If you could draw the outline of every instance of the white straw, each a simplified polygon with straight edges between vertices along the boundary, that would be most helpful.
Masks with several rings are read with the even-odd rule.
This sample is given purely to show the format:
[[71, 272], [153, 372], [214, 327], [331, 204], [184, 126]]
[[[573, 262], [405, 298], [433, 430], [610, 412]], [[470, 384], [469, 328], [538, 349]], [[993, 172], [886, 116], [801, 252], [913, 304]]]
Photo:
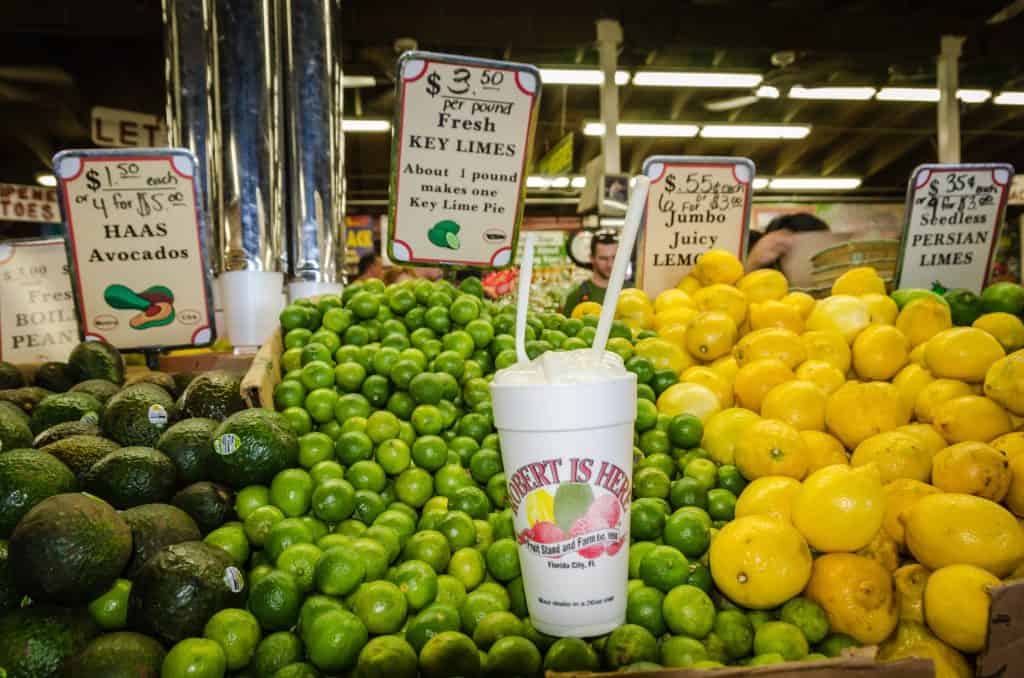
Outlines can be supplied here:
[[627, 210], [622, 231], [619, 240], [619, 245], [602, 306], [601, 313], [593, 344], [593, 350], [599, 356], [603, 355], [614, 317], [618, 298], [622, 288], [628, 264], [631, 258], [638, 230], [644, 214], [650, 181], [646, 176], [635, 176], [635, 183]]
[[530, 362], [525, 347], [525, 332], [530, 292], [534, 254], [535, 233], [526, 233], [525, 239], [523, 257], [520, 264], [517, 297], [516, 321], [515, 330], [515, 347], [518, 363], [524, 363]]

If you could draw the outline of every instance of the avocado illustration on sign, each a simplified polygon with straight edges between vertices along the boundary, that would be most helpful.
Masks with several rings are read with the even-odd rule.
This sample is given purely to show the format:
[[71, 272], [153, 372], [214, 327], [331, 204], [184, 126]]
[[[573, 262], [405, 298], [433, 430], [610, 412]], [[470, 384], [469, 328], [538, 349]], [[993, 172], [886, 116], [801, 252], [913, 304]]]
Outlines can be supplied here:
[[428, 240], [433, 244], [441, 248], [456, 250], [460, 248], [460, 240], [457, 234], [460, 229], [459, 224], [451, 220], [444, 220], [435, 224], [428, 232]]
[[136, 293], [124, 285], [114, 284], [107, 287], [104, 292], [104, 297], [107, 304], [113, 308], [123, 310], [133, 310], [141, 311], [130, 319], [129, 324], [133, 329], [142, 330], [169, 324], [175, 319], [174, 294], [169, 288], [160, 285], [152, 286], [140, 292]]

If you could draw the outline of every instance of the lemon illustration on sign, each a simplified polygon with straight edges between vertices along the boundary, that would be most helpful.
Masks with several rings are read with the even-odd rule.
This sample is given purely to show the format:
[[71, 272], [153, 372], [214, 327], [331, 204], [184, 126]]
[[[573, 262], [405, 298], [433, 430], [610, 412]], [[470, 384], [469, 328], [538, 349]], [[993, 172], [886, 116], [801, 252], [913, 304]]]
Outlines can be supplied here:
[[543, 522], [554, 523], [554, 499], [551, 494], [544, 489], [539, 489], [530, 494], [526, 500], [526, 510], [528, 525], [532, 527], [539, 522]]
[[457, 234], [460, 230], [459, 224], [451, 220], [444, 220], [435, 224], [428, 232], [427, 237], [430, 242], [440, 248], [456, 250], [460, 247], [460, 240]]

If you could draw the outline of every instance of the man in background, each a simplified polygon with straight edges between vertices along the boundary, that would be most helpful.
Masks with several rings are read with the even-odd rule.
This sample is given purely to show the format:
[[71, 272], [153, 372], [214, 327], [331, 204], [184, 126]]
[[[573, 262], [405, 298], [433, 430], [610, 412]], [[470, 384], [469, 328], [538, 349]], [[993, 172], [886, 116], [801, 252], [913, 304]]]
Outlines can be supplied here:
[[371, 252], [361, 256], [358, 265], [358, 271], [356, 280], [364, 280], [372, 278], [380, 278], [383, 272], [383, 264], [381, 256], [375, 252]]
[[568, 293], [563, 311], [564, 315], [570, 316], [574, 308], [581, 303], [587, 301], [591, 301], [601, 304], [604, 299], [614, 261], [618, 248], [618, 236], [613, 233], [596, 233], [590, 241], [590, 262], [592, 270], [592, 276]]

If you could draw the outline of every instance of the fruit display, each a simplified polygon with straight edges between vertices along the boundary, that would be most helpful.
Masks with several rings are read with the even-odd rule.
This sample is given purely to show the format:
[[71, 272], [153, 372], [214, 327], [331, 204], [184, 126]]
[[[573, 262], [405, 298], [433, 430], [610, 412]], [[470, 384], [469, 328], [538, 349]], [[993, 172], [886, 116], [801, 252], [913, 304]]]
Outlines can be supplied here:
[[[238, 377], [217, 371], [195, 377], [150, 373], [127, 380], [119, 353], [104, 344], [83, 344], [68, 360], [41, 370], [31, 385], [11, 365], [0, 368], [0, 540], [0, 649], [0, 665], [9, 676], [316, 677], [539, 675], [545, 671], [622, 671], [826, 660], [860, 645], [878, 645], [878, 660], [930, 657], [940, 677], [964, 677], [987, 639], [990, 587], [1019, 578], [1024, 560], [1024, 331], [1014, 289], [998, 286], [981, 313], [965, 324], [953, 298], [925, 290], [888, 294], [872, 269], [852, 269], [820, 301], [791, 290], [778, 270], [745, 271], [735, 256], [713, 250], [676, 286], [651, 299], [638, 289], [622, 291], [608, 344], [638, 380], [625, 625], [598, 638], [554, 638], [538, 632], [529, 619], [488, 384], [495, 371], [516, 363], [514, 307], [485, 299], [480, 281], [358, 281], [337, 295], [292, 303], [281, 313], [282, 369], [270, 404], [244, 410]], [[532, 492], [524, 505], [533, 539], [558, 541], [580, 521], [603, 520], [614, 507], [597, 502], [570, 483], [557, 492]], [[592, 345], [600, 306], [584, 302], [570, 316], [530, 312], [525, 330], [528, 356]]]

